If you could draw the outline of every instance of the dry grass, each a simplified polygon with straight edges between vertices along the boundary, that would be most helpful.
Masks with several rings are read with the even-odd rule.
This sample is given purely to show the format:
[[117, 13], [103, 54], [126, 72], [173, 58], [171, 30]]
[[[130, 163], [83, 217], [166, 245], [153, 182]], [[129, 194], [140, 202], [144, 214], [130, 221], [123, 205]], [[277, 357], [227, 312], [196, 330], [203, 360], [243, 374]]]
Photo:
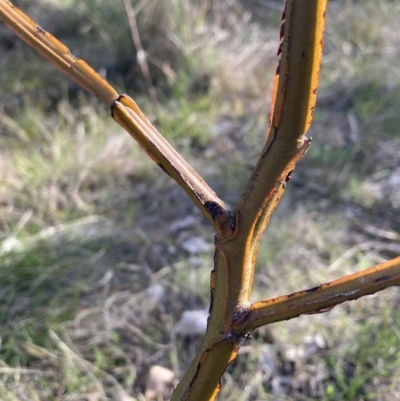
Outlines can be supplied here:
[[[132, 140], [115, 126], [103, 108], [87, 99], [44, 66], [8, 33], [3, 36], [0, 83], [4, 89], [0, 121], [0, 400], [144, 400], [146, 371], [155, 364], [171, 368], [179, 376], [185, 371], [200, 342], [198, 335], [180, 335], [173, 330], [185, 310], [207, 309], [213, 233], [180, 189], [162, 176]], [[347, 1], [331, 1], [328, 17], [325, 60], [317, 116], [312, 129], [313, 147], [294, 175], [292, 182], [260, 245], [253, 299], [261, 299], [306, 288], [370, 266], [400, 253], [398, 138], [396, 132], [399, 105], [398, 32], [400, 5], [399, 1]], [[139, 29], [162, 107], [157, 113], [141, 94], [138, 99], [160, 130], [183, 152], [225, 200], [232, 205], [248, 177], [264, 135], [270, 79], [275, 68], [279, 20], [278, 2], [228, 1], [174, 1], [164, 2], [148, 1], [141, 10], [137, 9]], [[243, 347], [241, 355], [224, 376], [222, 400], [400, 400], [400, 325], [398, 288], [391, 290], [339, 307], [326, 314], [306, 316], [259, 330]], [[65, 3], [62, 15], [54, 2], [47, 10], [57, 34], [109, 76], [121, 88], [145, 88], [134, 60], [124, 9], [93, 1], [72, 10]], [[41, 3], [28, 5], [48, 30]], [[85, 45], [68, 26], [74, 17], [76, 29], [85, 37]], [[25, 61], [14, 80], [15, 63]]]

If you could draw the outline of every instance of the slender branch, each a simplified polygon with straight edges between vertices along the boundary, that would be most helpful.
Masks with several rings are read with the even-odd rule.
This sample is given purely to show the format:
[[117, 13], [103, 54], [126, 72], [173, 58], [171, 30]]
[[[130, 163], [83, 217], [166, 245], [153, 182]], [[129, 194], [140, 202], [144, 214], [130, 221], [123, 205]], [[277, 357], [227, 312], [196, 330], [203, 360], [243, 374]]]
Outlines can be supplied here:
[[213, 223], [216, 230], [222, 237], [228, 236], [232, 229], [231, 215], [224, 208], [224, 204], [215, 193], [196, 172], [165, 139], [145, 117], [133, 100], [126, 96], [120, 96], [111, 85], [89, 66], [86, 62], [73, 56], [68, 48], [47, 32], [7, 0], [0, 0], [0, 18], [11, 30], [81, 86], [111, 108], [114, 119], [127, 130], [139, 143], [154, 161], [181, 186], [208, 219]]
[[86, 63], [82, 60], [77, 58], [71, 54], [70, 50], [49, 33], [47, 32], [15, 6], [9, 0], [0, 0], [0, 21], [3, 21], [8, 27], [12, 31], [33, 48], [40, 53], [53, 64], [77, 83], [104, 103], [109, 106], [114, 102], [118, 95], [114, 88], [103, 78]]
[[365, 270], [307, 290], [301, 291], [264, 301], [254, 303], [249, 310], [247, 315], [243, 317], [240, 321], [235, 322], [235, 329], [239, 332], [246, 333], [250, 332], [259, 327], [273, 323], [297, 317], [304, 314], [310, 314], [326, 312], [335, 306], [346, 301], [354, 300], [366, 295], [373, 294], [391, 286], [400, 286], [400, 256], [387, 262], [375, 266]]
[[276, 73], [272, 104], [272, 121], [270, 125], [268, 138], [254, 171], [236, 206], [239, 214], [245, 216], [242, 229], [251, 235], [257, 225], [265, 228], [265, 223], [259, 221], [260, 217], [267, 222], [274, 208], [269, 208], [268, 213], [263, 213], [267, 202], [277, 185], [288, 177], [294, 168], [293, 160], [300, 160], [298, 156], [304, 154], [306, 143], [305, 134], [310, 126], [315, 105], [323, 43], [323, 35], [327, 0], [287, 0], [285, 10], [282, 17], [281, 42], [278, 54], [281, 58]]
[[121, 95], [114, 103], [111, 108], [114, 120], [133, 136], [133, 137], [149, 155], [153, 160], [157, 164], [183, 188], [207, 218], [214, 223], [215, 226], [222, 227], [229, 226], [229, 214], [224, 208], [224, 203], [219, 199], [215, 193], [185, 160], [179, 154], [155, 128], [147, 119], [133, 100], [129, 97], [125, 95]]

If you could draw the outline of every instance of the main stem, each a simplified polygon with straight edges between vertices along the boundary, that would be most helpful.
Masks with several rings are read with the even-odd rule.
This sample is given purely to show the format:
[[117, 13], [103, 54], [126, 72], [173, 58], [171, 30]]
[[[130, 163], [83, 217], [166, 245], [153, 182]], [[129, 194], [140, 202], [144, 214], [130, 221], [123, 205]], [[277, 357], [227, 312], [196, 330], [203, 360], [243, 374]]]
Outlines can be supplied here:
[[291, 0], [287, 2], [282, 21], [282, 33], [279, 53], [281, 57], [275, 80], [276, 84], [272, 117], [269, 136], [255, 169], [232, 214], [232, 230], [225, 235], [218, 234], [215, 238], [214, 268], [211, 274], [211, 304], [207, 330], [201, 349], [185, 375], [175, 390], [171, 401], [209, 401], [215, 399], [220, 389], [220, 381], [229, 363], [237, 356], [240, 341], [248, 334], [235, 329], [236, 323], [242, 320], [248, 313], [251, 307], [249, 300], [253, 281], [254, 269], [260, 237], [283, 193], [290, 174], [307, 149], [310, 142], [304, 135], [310, 125], [315, 104], [322, 48], [322, 39], [326, 6], [326, 0]]

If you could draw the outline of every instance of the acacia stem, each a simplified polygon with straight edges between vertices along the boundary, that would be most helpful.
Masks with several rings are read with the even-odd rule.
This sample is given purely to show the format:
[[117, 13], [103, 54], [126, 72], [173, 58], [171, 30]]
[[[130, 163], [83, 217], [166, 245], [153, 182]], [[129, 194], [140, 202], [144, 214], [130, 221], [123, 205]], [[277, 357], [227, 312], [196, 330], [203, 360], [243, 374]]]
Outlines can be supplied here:
[[274, 298], [267, 300], [254, 303], [249, 310], [247, 315], [243, 317], [240, 321], [235, 322], [235, 327], [238, 332], [248, 333], [259, 327], [273, 323], [294, 318], [304, 314], [309, 314], [322, 313], [331, 309], [335, 306], [346, 301], [354, 300], [366, 295], [374, 294], [391, 286], [400, 286], [400, 256], [387, 262], [382, 263], [365, 270], [313, 288]]

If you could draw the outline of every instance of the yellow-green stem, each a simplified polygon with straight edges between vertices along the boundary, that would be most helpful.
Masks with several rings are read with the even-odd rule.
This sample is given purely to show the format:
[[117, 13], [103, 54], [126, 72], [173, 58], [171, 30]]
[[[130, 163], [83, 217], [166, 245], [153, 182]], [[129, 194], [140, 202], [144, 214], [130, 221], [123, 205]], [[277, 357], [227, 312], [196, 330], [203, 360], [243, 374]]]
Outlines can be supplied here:
[[310, 141], [303, 137], [312, 119], [312, 111], [315, 105], [316, 89], [322, 52], [322, 41], [326, 4], [326, 0], [292, 0], [287, 2], [282, 52], [281, 67], [277, 84], [273, 129], [252, 175], [234, 210], [235, 218], [235, 226], [230, 235], [221, 238], [217, 236], [215, 246], [214, 269], [211, 276], [211, 293], [212, 297], [211, 313], [207, 330], [201, 350], [175, 391], [172, 400], [201, 401], [214, 400], [218, 393], [220, 380], [226, 368], [218, 361], [229, 361], [236, 355], [239, 342], [246, 332], [236, 330], [236, 323], [248, 314], [250, 293], [253, 280], [255, 262], [259, 240], [275, 207], [284, 191], [288, 177], [309, 146]]

